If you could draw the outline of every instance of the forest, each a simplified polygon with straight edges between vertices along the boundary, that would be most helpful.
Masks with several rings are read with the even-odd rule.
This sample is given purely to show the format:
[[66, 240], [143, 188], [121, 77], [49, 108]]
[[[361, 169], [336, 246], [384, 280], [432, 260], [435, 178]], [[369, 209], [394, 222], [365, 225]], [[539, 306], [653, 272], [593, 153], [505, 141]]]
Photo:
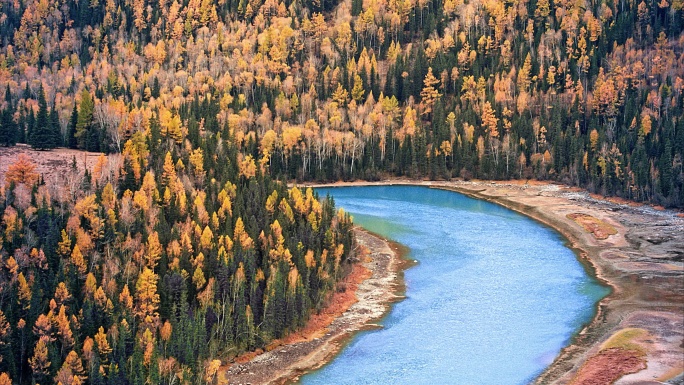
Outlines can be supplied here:
[[438, 180], [457, 178], [547, 180], [584, 188], [591, 192], [671, 207], [684, 207], [684, 4], [681, 0], [326, 0], [13, 0], [0, 5], [0, 147], [25, 143], [40, 151], [63, 147], [104, 153], [91, 171], [74, 167], [61, 184], [46, 184], [29, 158], [21, 157], [9, 168], [0, 192], [0, 384], [58, 383], [67, 384], [170, 383], [215, 383], [222, 360], [265, 346], [303, 325], [311, 314], [322, 308], [353, 260], [351, 218], [311, 190], [287, 189], [287, 181], [375, 180], [394, 176]]
[[141, 134], [132, 160], [126, 158], [124, 168], [109, 168], [103, 154], [92, 172], [70, 178], [81, 182], [60, 188], [60, 196], [52, 196], [51, 188], [42, 182], [29, 158], [23, 154], [8, 168], [4, 193], [0, 303], [0, 383], [127, 384], [215, 383], [222, 358], [261, 348], [304, 325], [312, 311], [322, 307], [337, 281], [347, 273], [352, 241], [350, 217], [341, 210], [335, 213], [332, 198], [321, 199], [310, 189], [303, 191], [263, 176], [250, 158], [238, 161], [237, 148], [228, 144], [204, 143], [216, 149], [215, 156], [204, 158], [201, 147], [174, 157], [168, 150], [158, 166], [149, 163], [142, 151], [150, 152]]

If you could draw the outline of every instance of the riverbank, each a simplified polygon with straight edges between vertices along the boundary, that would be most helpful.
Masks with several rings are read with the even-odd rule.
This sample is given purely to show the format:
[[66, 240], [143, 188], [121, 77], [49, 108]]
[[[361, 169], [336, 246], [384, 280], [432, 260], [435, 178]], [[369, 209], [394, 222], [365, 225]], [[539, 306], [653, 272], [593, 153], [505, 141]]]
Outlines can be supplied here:
[[[684, 368], [684, 248], [684, 219], [677, 213], [629, 203], [604, 200], [577, 189], [540, 182], [480, 182], [476, 181], [428, 182], [405, 180], [393, 180], [374, 183], [358, 182], [333, 184], [343, 186], [407, 184], [454, 190], [473, 197], [497, 203], [540, 221], [562, 233], [590, 272], [612, 288], [612, 293], [599, 303], [596, 316], [570, 343], [537, 380], [535, 384], [643, 384], [682, 383]], [[226, 383], [284, 383], [329, 361], [352, 333], [371, 321], [351, 324], [341, 321], [346, 326], [338, 333], [332, 324], [321, 340], [304, 341], [302, 345], [286, 345], [256, 358], [246, 364], [232, 365], [227, 374]], [[357, 290], [360, 306], [370, 300], [382, 309], [387, 309], [387, 301], [394, 297], [370, 297]], [[377, 239], [367, 244], [373, 256], [380, 247], [379, 257], [387, 253], [387, 244]], [[352, 319], [359, 315], [351, 307]]]
[[222, 371], [221, 384], [286, 384], [296, 382], [302, 374], [317, 369], [331, 360], [356, 331], [378, 327], [375, 323], [388, 312], [390, 304], [401, 299], [404, 291], [402, 271], [411, 264], [402, 258], [405, 252], [400, 245], [394, 244], [360, 228], [354, 228], [358, 262], [353, 265], [353, 269], [330, 300], [330, 305], [319, 314], [314, 316], [304, 328], [283, 340], [272, 343], [265, 352], [238, 357], [234, 363], [225, 366]]
[[564, 235], [589, 269], [601, 280], [612, 288], [612, 293], [601, 301], [595, 317], [561, 353], [547, 370], [536, 380], [535, 384], [661, 384], [666, 381], [682, 384], [684, 368], [684, 219], [678, 213], [622, 202], [613, 202], [595, 197], [576, 189], [556, 185], [476, 182], [452, 182], [432, 186], [451, 189], [473, 197], [497, 203], [529, 216], [556, 229]]
[[684, 219], [680, 213], [627, 202], [603, 199], [574, 188], [540, 182], [505, 182], [463, 181], [437, 182], [402, 180], [392, 180], [374, 183], [359, 182], [338, 183], [334, 185], [387, 185], [396, 184], [419, 185], [456, 191], [472, 197], [496, 203], [526, 215], [555, 229], [564, 235], [589, 271], [612, 289], [612, 293], [599, 303], [596, 316], [571, 342], [537, 380], [534, 384], [571, 384], [575, 385], [640, 384], [684, 383]]

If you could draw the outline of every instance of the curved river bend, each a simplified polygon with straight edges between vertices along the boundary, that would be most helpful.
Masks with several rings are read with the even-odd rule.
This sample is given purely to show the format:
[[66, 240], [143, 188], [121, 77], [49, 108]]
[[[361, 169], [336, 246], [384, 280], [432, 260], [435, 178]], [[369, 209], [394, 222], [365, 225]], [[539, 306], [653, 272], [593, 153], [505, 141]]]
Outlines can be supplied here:
[[436, 384], [507, 385], [526, 384], [540, 374], [579, 329], [593, 317], [596, 302], [609, 292], [589, 276], [558, 233], [526, 217], [491, 203], [475, 200], [454, 192], [409, 186], [373, 186], [316, 189], [323, 196], [328, 193], [334, 197], [336, 204], [352, 214], [356, 223], [374, 232], [407, 246], [410, 251], [409, 257], [420, 263], [405, 272], [407, 299], [394, 305], [390, 313], [380, 322], [382, 329], [358, 333], [332, 362], [300, 379], [302, 384]]

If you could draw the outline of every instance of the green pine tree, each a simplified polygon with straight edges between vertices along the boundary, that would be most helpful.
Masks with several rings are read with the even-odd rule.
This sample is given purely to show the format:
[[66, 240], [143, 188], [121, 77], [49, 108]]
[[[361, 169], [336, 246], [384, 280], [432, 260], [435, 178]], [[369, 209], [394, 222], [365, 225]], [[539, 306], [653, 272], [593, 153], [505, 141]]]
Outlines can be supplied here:
[[362, 8], [363, 2], [363, 0], [352, 0], [352, 8], [351, 10], [352, 16], [358, 16], [363, 10], [363, 6]]
[[91, 127], [87, 133], [87, 138], [85, 147], [86, 151], [97, 152], [101, 151], [102, 144], [101, 142], [102, 138], [100, 130], [95, 127]]
[[73, 149], [77, 148], [78, 144], [77, 138], [75, 137], [76, 129], [78, 121], [78, 110], [76, 104], [74, 103], [72, 112], [67, 130], [67, 135], [65, 141], [65, 146]]
[[84, 89], [81, 94], [81, 98], [76, 127], [76, 130], [74, 136], [77, 140], [77, 144], [78, 148], [83, 149], [87, 147], [89, 139], [91, 139], [90, 131], [92, 131], [92, 124], [94, 107], [94, 103], [92, 97], [88, 91]]
[[56, 110], [53, 103], [53, 106], [50, 112], [49, 117], [51, 132], [53, 140], [54, 147], [58, 147], [63, 145], [63, 138], [61, 130], [61, 126], [59, 120], [59, 115]]
[[30, 145], [34, 148], [41, 150], [53, 149], [56, 146], [51, 123], [50, 121], [45, 94], [43, 87], [39, 89], [38, 101], [39, 109], [36, 118], [36, 122], [29, 138]]
[[669, 198], [672, 188], [672, 179], [673, 175], [672, 170], [672, 146], [670, 140], [666, 138], [664, 149], [660, 159], [661, 161], [660, 170], [661, 168], [660, 179], [660, 183], [661, 191], [663, 195], [666, 199]]
[[30, 99], [32, 96], [31, 90], [30, 90], [28, 82], [26, 82], [26, 86], [23, 92], [22, 98], [25, 99]]
[[[8, 142], [9, 130], [5, 125], [4, 123], [4, 119], [2, 120], [0, 120], [0, 145], [6, 146], [10, 146], [6, 143]], [[3, 119], [6, 111], [2, 111], [2, 113]]]
[[13, 119], [14, 112], [9, 85], [7, 86], [5, 94], [5, 98], [7, 106], [0, 114], [0, 146], [13, 146], [16, 142], [16, 131], [17, 127]]
[[17, 143], [28, 143], [28, 139], [33, 128], [35, 124], [35, 115], [32, 111], [24, 109], [21, 114], [19, 123], [19, 127], [16, 138]]
[[17, 127], [13, 120], [13, 112], [10, 106], [7, 109], [3, 110], [0, 116], [0, 146], [13, 146], [16, 142], [16, 133]]

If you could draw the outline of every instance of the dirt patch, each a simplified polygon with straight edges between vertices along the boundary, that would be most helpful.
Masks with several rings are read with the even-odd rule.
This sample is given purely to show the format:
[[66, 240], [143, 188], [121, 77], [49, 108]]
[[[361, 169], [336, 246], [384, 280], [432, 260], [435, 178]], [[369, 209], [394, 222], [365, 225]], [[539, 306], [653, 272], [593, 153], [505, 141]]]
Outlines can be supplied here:
[[82, 173], [85, 169], [92, 170], [96, 163], [101, 153], [89, 152], [63, 148], [59, 148], [49, 151], [41, 151], [35, 150], [24, 144], [19, 144], [12, 147], [0, 147], [0, 185], [4, 185], [4, 175], [10, 165], [14, 163], [18, 158], [20, 154], [26, 154], [36, 166], [36, 171], [42, 176], [46, 183], [53, 183], [60, 182], [66, 174], [70, 172], [75, 168], [77, 172]]
[[637, 351], [618, 348], [611, 348], [602, 351], [596, 355], [592, 356], [582, 367], [576, 377], [570, 384], [573, 385], [607, 385], [612, 384], [621, 377], [627, 374], [634, 373], [646, 368], [646, 364], [642, 358], [643, 354]]
[[337, 291], [332, 297], [328, 306], [318, 314], [314, 315], [303, 329], [269, 345], [266, 352], [248, 353], [221, 368], [221, 384], [283, 384], [295, 382], [302, 374], [318, 368], [330, 360], [339, 350], [354, 332], [368, 328], [378, 327], [374, 322], [386, 314], [391, 303], [402, 298], [403, 284], [400, 275], [403, 268], [408, 265], [401, 260], [401, 252], [398, 245], [392, 244], [368, 232], [357, 228], [355, 232], [355, 238], [358, 248], [362, 251], [360, 259], [342, 285], [346, 289]]
[[[589, 194], [591, 198], [597, 200], [601, 200], [612, 203], [620, 205], [624, 205], [632, 207], [640, 207], [644, 205], [644, 203], [637, 202], [626, 199], [625, 198], [604, 196], [597, 194]], [[582, 189], [577, 189], [580, 190]]]
[[683, 343], [684, 319], [677, 312], [653, 311], [635, 311], [620, 323], [619, 331], [603, 345], [611, 344], [636, 351], [643, 352], [643, 357], [648, 364], [646, 368], [635, 373], [626, 375], [616, 381], [615, 385], [640, 384], [656, 384], [660, 381], [668, 381], [684, 372], [684, 355], [681, 350], [682, 345], [679, 350], [671, 348]]
[[588, 232], [593, 234], [596, 239], [601, 240], [607, 239], [611, 235], [617, 234], [617, 230], [612, 226], [590, 215], [579, 213], [573, 213], [565, 215], [570, 219], [571, 219], [581, 226]]

